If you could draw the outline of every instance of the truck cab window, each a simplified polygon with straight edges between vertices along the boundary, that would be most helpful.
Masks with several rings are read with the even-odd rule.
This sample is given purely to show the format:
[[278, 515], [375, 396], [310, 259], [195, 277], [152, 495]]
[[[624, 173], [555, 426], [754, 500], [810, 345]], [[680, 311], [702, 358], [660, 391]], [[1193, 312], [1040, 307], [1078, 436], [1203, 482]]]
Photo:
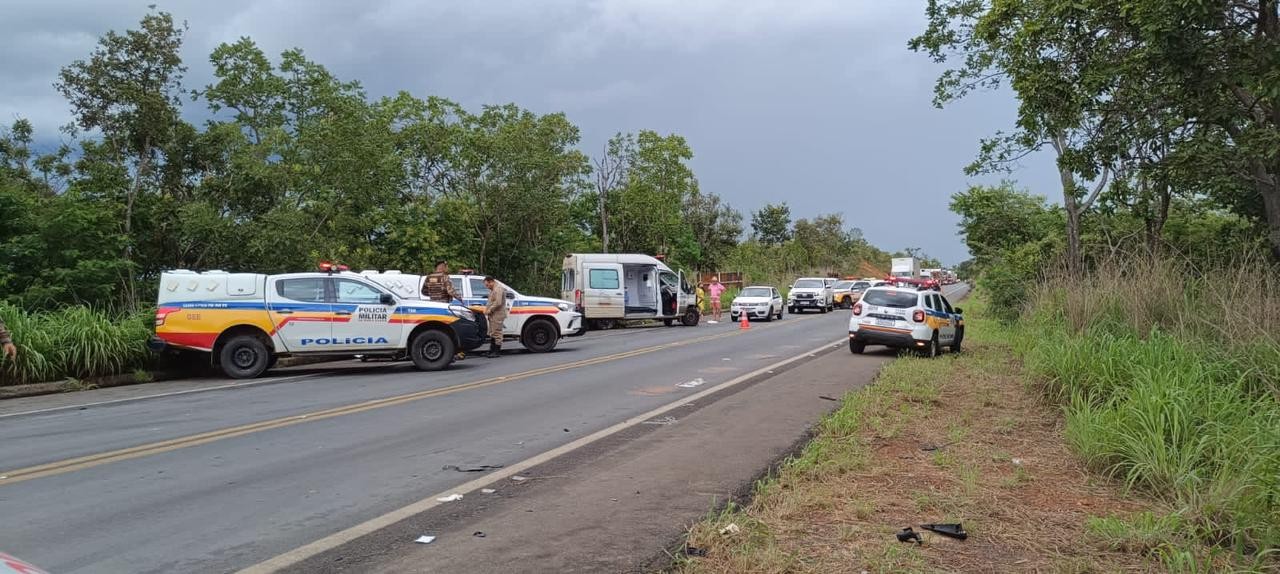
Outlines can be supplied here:
[[485, 286], [483, 278], [469, 278], [472, 297], [477, 298], [483, 297], [487, 298], [489, 294], [489, 289]]
[[463, 288], [463, 283], [461, 278], [452, 278], [451, 276], [450, 281], [455, 291], [460, 297], [464, 295]]
[[337, 297], [336, 302], [342, 304], [379, 304], [380, 300], [381, 292], [363, 283], [347, 279], [337, 279]]
[[296, 279], [283, 279], [276, 283], [277, 294], [283, 298], [295, 301], [320, 303], [325, 301], [324, 287], [325, 279], [321, 278], [298, 278]]

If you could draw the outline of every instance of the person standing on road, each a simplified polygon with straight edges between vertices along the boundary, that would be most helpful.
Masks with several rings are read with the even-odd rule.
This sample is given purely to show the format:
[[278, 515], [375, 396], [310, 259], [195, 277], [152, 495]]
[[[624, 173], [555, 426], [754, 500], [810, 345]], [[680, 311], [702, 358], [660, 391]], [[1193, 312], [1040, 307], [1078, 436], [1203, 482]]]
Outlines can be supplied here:
[[696, 288], [696, 302], [698, 309], [700, 315], [705, 315], [706, 311], [705, 304], [706, 306], [706, 298], [705, 283], [699, 282]]
[[11, 335], [7, 329], [3, 319], [0, 319], [0, 349], [2, 349], [4, 356], [10, 361], [16, 361], [18, 353], [17, 346], [13, 343]]
[[712, 323], [716, 323], [720, 322], [722, 317], [721, 300], [721, 296], [726, 289], [724, 285], [720, 283], [718, 276], [713, 279], [708, 289], [713, 317]]
[[486, 356], [490, 358], [496, 358], [500, 356], [504, 329], [504, 322], [507, 316], [506, 299], [505, 289], [491, 276], [485, 276], [484, 283], [489, 292], [485, 312], [491, 339], [490, 349]]
[[460, 299], [449, 276], [447, 260], [437, 260], [434, 272], [428, 275], [423, 282], [422, 291], [423, 296], [430, 300], [450, 304]]

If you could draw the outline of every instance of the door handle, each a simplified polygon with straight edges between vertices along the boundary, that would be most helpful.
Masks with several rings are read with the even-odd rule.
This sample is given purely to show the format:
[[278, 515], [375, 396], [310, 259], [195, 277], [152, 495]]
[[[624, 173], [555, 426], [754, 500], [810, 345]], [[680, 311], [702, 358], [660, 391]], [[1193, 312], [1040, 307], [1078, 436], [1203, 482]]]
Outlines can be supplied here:
[[336, 315], [343, 316], [348, 316], [352, 315], [352, 312], [348, 311], [338, 311], [337, 310]]
[[294, 311], [290, 310], [274, 310], [276, 313], [285, 315], [294, 313]]

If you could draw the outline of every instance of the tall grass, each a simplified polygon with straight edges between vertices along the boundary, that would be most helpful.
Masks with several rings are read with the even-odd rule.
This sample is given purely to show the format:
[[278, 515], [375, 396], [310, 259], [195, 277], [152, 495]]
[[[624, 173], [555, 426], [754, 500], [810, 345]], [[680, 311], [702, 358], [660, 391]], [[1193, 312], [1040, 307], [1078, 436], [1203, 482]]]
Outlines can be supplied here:
[[1054, 273], [1036, 288], [1018, 329], [1017, 348], [1033, 378], [1047, 398], [1065, 406], [1067, 438], [1092, 468], [1168, 502], [1203, 541], [1233, 549], [1240, 556], [1275, 564], [1280, 547], [1280, 274], [1267, 263], [1247, 258], [1217, 269], [1202, 269], [1167, 259], [1118, 258], [1102, 263], [1094, 273], [1081, 277]]
[[19, 347], [19, 354], [16, 362], [0, 357], [0, 386], [52, 381], [70, 378], [82, 379], [130, 372], [149, 363], [151, 355], [146, 346], [150, 331], [151, 315], [136, 315], [118, 318], [83, 306], [68, 307], [54, 311], [29, 313], [10, 305], [0, 303], [0, 316], [5, 322]]

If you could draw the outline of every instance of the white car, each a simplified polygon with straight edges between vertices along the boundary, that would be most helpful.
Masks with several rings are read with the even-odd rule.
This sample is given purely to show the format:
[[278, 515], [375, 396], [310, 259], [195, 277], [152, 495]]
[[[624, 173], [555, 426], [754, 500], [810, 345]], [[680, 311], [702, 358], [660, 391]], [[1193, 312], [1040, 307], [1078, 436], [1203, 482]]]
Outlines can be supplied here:
[[751, 286], [743, 289], [733, 300], [730, 307], [730, 319], [736, 323], [744, 313], [748, 319], [761, 319], [769, 322], [775, 318], [779, 319], [783, 318], [783, 301], [779, 291], [775, 288], [770, 286]]
[[805, 309], [814, 309], [824, 313], [833, 310], [834, 306], [833, 294], [827, 283], [827, 278], [800, 278], [795, 281], [788, 294], [787, 305], [789, 313], [796, 314]]
[[964, 323], [961, 309], [953, 306], [942, 294], [932, 290], [918, 290], [914, 288], [872, 287], [864, 292], [861, 300], [853, 306], [849, 327], [849, 348], [852, 353], [861, 354], [867, 345], [882, 345], [895, 348], [912, 349], [924, 356], [933, 357], [941, 354], [943, 346], [948, 346], [951, 352], [960, 352], [964, 333]]

